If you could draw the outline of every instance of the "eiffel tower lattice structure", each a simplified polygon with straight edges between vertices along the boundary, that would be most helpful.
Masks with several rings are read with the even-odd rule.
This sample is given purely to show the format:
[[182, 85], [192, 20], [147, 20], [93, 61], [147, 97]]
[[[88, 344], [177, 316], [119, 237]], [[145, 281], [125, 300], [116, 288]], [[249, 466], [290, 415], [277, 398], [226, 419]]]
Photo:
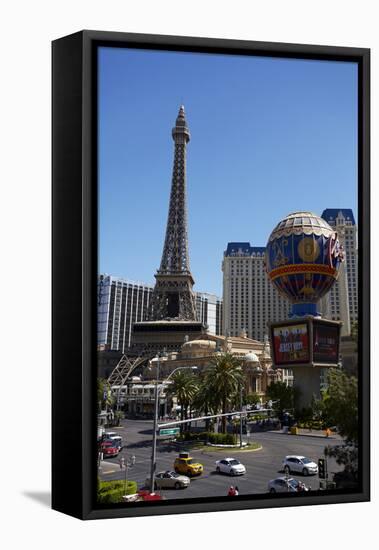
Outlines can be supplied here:
[[189, 264], [188, 234], [187, 227], [186, 180], [186, 146], [190, 139], [190, 134], [185, 117], [184, 107], [181, 105], [172, 134], [175, 144], [174, 159], [169, 207], [165, 238], [160, 267], [155, 276], [156, 282], [150, 305], [149, 320], [173, 319], [181, 321], [197, 321], [195, 298], [192, 288], [194, 283]]
[[118, 363], [111, 373], [107, 380], [112, 389], [116, 388], [116, 399], [118, 405], [120, 401], [120, 395], [123, 388], [126, 384], [128, 379], [134, 370], [146, 363], [155, 355], [151, 354], [149, 355], [139, 356], [130, 358], [123, 354]]
[[184, 107], [181, 105], [172, 134], [174, 145], [174, 158], [168, 214], [165, 238], [160, 266], [155, 275], [156, 283], [151, 297], [147, 321], [133, 323], [132, 349], [140, 355], [148, 352], [173, 351], [179, 351], [186, 339], [195, 339], [205, 332], [205, 326], [197, 319], [195, 295], [193, 291], [194, 280], [190, 271], [187, 223], [186, 172], [186, 147], [190, 139], [190, 135], [185, 116]]

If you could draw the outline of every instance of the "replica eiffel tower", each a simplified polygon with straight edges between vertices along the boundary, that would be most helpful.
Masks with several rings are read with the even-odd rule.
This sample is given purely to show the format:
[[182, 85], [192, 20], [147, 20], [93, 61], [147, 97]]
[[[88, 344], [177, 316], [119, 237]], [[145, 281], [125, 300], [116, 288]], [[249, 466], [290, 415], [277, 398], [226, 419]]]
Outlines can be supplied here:
[[193, 290], [194, 280], [190, 271], [189, 260], [187, 221], [186, 188], [186, 146], [190, 139], [190, 134], [185, 117], [184, 107], [181, 105], [172, 134], [175, 146], [170, 199], [166, 233], [160, 267], [155, 275], [156, 281], [149, 308], [149, 321], [135, 323], [133, 327], [133, 346], [147, 352], [157, 352], [164, 349], [168, 351], [179, 351], [184, 341], [188, 339], [193, 339], [206, 332], [206, 326], [197, 320], [195, 297]]

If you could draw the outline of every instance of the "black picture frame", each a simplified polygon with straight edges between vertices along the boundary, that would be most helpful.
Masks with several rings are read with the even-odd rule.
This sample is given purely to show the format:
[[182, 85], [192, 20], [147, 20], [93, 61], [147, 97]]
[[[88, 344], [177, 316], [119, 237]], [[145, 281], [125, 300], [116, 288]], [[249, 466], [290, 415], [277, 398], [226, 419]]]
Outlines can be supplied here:
[[[361, 48], [293, 44], [107, 32], [85, 30], [54, 41], [52, 45], [52, 110], [53, 250], [52, 377], [52, 509], [83, 519], [105, 518], [260, 508], [368, 501], [370, 496], [370, 257], [370, 50]], [[359, 490], [347, 493], [343, 491], [324, 491], [322, 495], [289, 495], [273, 498], [268, 495], [242, 496], [232, 501], [228, 498], [187, 499], [180, 502], [147, 502], [142, 505], [114, 505], [100, 508], [96, 504], [96, 417], [95, 409], [96, 371], [97, 201], [97, 107], [96, 50], [100, 45], [149, 49], [310, 59], [358, 62], [358, 124], [359, 236], [359, 366], [360, 478]]]

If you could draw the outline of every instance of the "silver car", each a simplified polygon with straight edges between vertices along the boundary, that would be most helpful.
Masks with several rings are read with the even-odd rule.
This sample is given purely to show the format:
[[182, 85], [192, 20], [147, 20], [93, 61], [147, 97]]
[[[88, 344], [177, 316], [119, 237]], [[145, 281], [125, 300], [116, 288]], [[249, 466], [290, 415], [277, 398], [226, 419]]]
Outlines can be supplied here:
[[[155, 477], [155, 488], [159, 489], [164, 488], [170, 488], [179, 489], [188, 487], [190, 483], [190, 479], [186, 476], [181, 475], [173, 471], [158, 472]], [[150, 478], [147, 478], [145, 482], [146, 487], [150, 487]]]
[[296, 492], [307, 491], [311, 490], [307, 487], [301, 482], [293, 478], [289, 478], [285, 476], [270, 480], [268, 484], [268, 491], [271, 493]]
[[314, 475], [318, 473], [318, 466], [315, 462], [308, 458], [304, 456], [298, 455], [290, 455], [286, 456], [282, 463], [282, 467], [284, 471], [288, 476], [291, 472], [295, 472], [302, 473], [305, 477], [312, 474]]

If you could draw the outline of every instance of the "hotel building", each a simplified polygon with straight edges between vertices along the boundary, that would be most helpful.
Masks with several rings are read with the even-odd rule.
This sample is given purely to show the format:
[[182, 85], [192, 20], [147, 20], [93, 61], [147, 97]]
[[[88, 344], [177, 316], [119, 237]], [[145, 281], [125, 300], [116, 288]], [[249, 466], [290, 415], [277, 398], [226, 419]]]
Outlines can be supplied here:
[[345, 261], [341, 264], [338, 279], [328, 294], [321, 302], [321, 306], [322, 314], [331, 319], [343, 321], [343, 326], [341, 332], [342, 336], [348, 336], [351, 332], [351, 325], [358, 320], [358, 229], [351, 209], [325, 209], [322, 214], [322, 218], [333, 228], [337, 231], [340, 243], [343, 247], [345, 251]]
[[229, 242], [224, 255], [222, 264], [223, 278], [223, 307], [224, 311], [223, 324], [223, 335], [237, 336], [245, 329], [248, 337], [262, 342], [268, 332], [267, 322], [279, 321], [288, 318], [290, 303], [280, 295], [271, 283], [266, 273], [264, 261], [265, 255], [265, 247], [252, 247], [249, 242]]
[[[98, 345], [100, 349], [115, 350], [125, 353], [131, 345], [133, 323], [147, 321], [150, 302], [154, 286], [148, 284], [103, 274], [98, 277], [97, 301], [98, 322]], [[223, 309], [222, 302], [216, 295], [203, 292], [195, 292], [196, 307], [198, 320], [207, 325], [209, 333], [216, 335], [221, 334]]]

